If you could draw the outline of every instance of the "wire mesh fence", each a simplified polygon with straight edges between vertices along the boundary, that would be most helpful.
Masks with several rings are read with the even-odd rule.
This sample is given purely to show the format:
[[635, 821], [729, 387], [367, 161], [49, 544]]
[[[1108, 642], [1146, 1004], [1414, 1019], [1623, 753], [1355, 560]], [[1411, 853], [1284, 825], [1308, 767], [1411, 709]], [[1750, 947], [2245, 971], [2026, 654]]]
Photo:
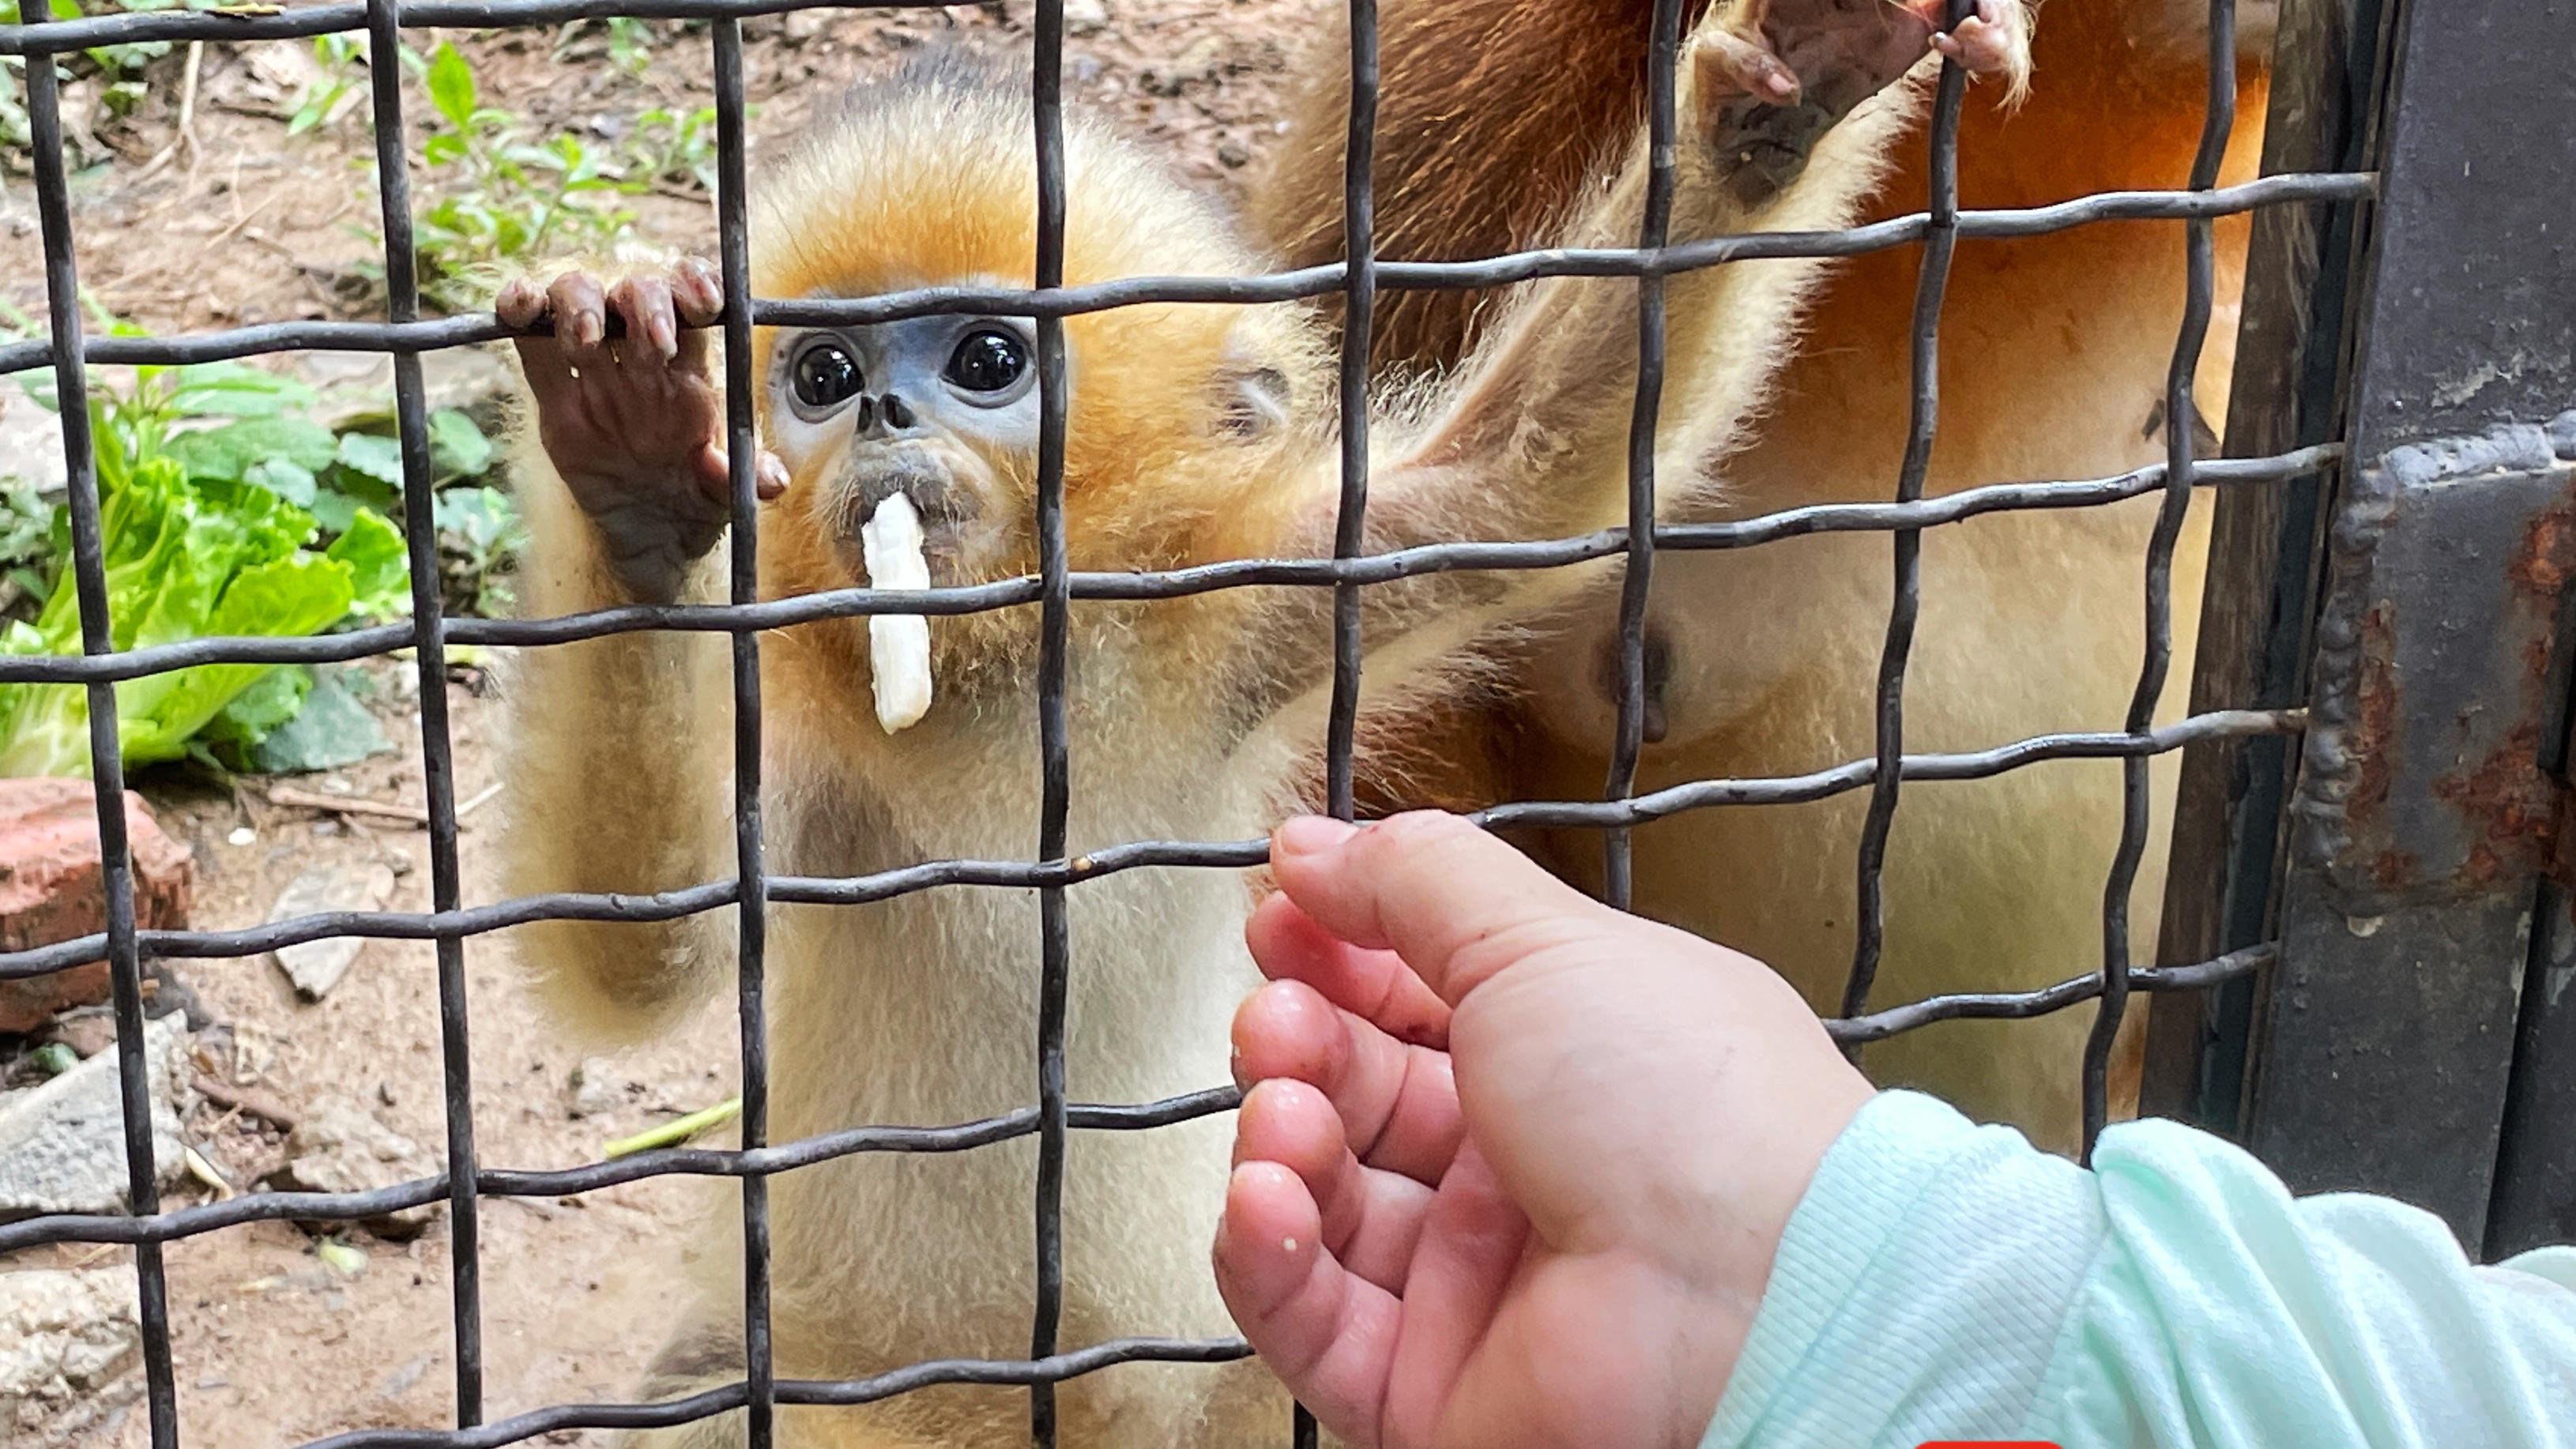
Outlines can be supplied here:
[[[1256, 585], [1333, 589], [1334, 671], [1324, 757], [1330, 809], [1351, 815], [1363, 648], [1360, 597], [1369, 586], [1437, 571], [1549, 569], [1616, 557], [1622, 566], [1616, 741], [1603, 799], [1500, 803], [1478, 817], [1492, 826], [1574, 826], [1602, 831], [1611, 902], [1627, 903], [1631, 828], [1684, 811], [1809, 801], [1866, 790], [1869, 805], [1854, 865], [1860, 927], [1834, 1038], [1853, 1047], [1942, 1020], [2030, 1017], [2099, 1002], [2081, 1076], [2086, 1144], [2107, 1119], [2106, 1064], [2131, 992], [2197, 990], [2263, 969], [2275, 948], [2260, 944], [2196, 965], [2154, 968], [2132, 959], [2128, 898], [2149, 840], [2148, 761], [2200, 742], [2297, 733], [2297, 710], [2218, 710], [2157, 728], [2151, 717], [2172, 661], [2174, 540], [2197, 489], [2270, 487], [2335, 463], [2338, 443], [2259, 458], [2201, 459], [2189, 426], [2168, 427], [2166, 461], [2112, 478], [1989, 486], [1925, 497], [1939, 404], [1938, 337], [1950, 261], [1962, 241], [2047, 235], [2115, 220], [2174, 223], [2189, 237], [2186, 320], [2174, 345], [2163, 416], [2190, 419], [2194, 372], [2213, 317], [2215, 221], [2270, 206], [2366, 199], [2375, 177], [2359, 172], [2273, 175], [2240, 187], [2215, 184], [2235, 118], [2235, 3], [2211, 0], [2208, 111], [2187, 189], [2112, 193], [2018, 211], [1961, 208], [1956, 158], [1965, 73], [1947, 64], [1932, 106], [1929, 210], [1835, 232], [1742, 235], [1669, 243], [1681, 0], [1657, 4], [1649, 72], [1653, 167], [1644, 224], [1633, 248], [1537, 251], [1451, 264], [1380, 260], [1373, 253], [1371, 156], [1378, 83], [1375, 3], [1352, 0], [1345, 262], [1257, 277], [1137, 277], [1066, 287], [1061, 4], [1039, 0], [1032, 83], [1038, 238], [1033, 289], [938, 287], [847, 300], [753, 298], [746, 204], [742, 18], [806, 7], [765, 0], [347, 0], [287, 9], [180, 10], [28, 23], [0, 36], [0, 52], [42, 59], [103, 42], [271, 39], [364, 29], [377, 55], [394, 55], [403, 28], [537, 26], [608, 15], [709, 20], [717, 102], [718, 209], [731, 507], [729, 604], [622, 607], [555, 619], [447, 618], [440, 599], [421, 353], [509, 336], [494, 316], [420, 317], [399, 66], [373, 67], [374, 132], [390, 307], [384, 322], [288, 322], [164, 339], [84, 336], [55, 74], [44, 62], [26, 68], [51, 335], [0, 347], [0, 372], [51, 366], [61, 401], [82, 655], [0, 658], [0, 681], [84, 687], [109, 907], [104, 933], [0, 956], [0, 981], [106, 960], [112, 972], [132, 1217], [49, 1215], [0, 1226], [0, 1251], [47, 1243], [131, 1244], [138, 1272], [151, 1443], [179, 1444], [163, 1244], [261, 1220], [353, 1221], [443, 1200], [450, 1208], [456, 1429], [347, 1432], [330, 1446], [499, 1445], [562, 1429], [659, 1427], [741, 1410], [751, 1445], [771, 1442], [775, 1405], [861, 1404], [934, 1384], [1028, 1385], [1035, 1441], [1055, 1442], [1054, 1384], [1124, 1362], [1223, 1362], [1249, 1353], [1241, 1341], [1144, 1338], [1062, 1347], [1062, 1177], [1073, 1131], [1143, 1131], [1232, 1109], [1232, 1087], [1130, 1105], [1068, 1102], [1064, 1069], [1071, 938], [1065, 893], [1107, 875], [1143, 869], [1237, 870], [1264, 863], [1266, 841], [1145, 840], [1068, 857], [1067, 637], [1075, 601], [1159, 600]], [[412, 584], [412, 622], [304, 639], [205, 638], [119, 651], [111, 644], [86, 367], [200, 362], [298, 349], [392, 354]], [[123, 810], [115, 683], [193, 665], [338, 662], [405, 648], [417, 650], [433, 909], [329, 913], [227, 931], [139, 931]], [[753, 327], [851, 326], [963, 311], [1034, 319], [1039, 366], [1038, 573], [974, 586], [757, 597]], [[333, 935], [434, 941], [444, 1060], [445, 1172], [365, 1193], [261, 1192], [164, 1212], [156, 1188], [144, 1057], [142, 963], [148, 958], [238, 958]], [[1064, 493], [1067, 317], [1141, 302], [1270, 303], [1342, 298], [1340, 505], [1333, 558], [1247, 560], [1139, 573], [1077, 573], [1067, 561]], [[649, 896], [562, 892], [464, 906], [442, 660], [449, 645], [541, 647], [643, 630], [723, 632], [732, 646], [735, 875]], [[760, 633], [805, 622], [886, 614], [956, 615], [1036, 604], [1042, 616], [1038, 677], [1041, 828], [1028, 859], [932, 860], [843, 879], [771, 874], [763, 857]], [[1639, 374], [1629, 443], [1627, 526], [1579, 537], [1363, 551], [1369, 476], [1369, 319], [1381, 289], [1480, 288], [1561, 275], [1636, 279]], [[557, 1172], [484, 1166], [475, 1139], [464, 960], [469, 940], [534, 920], [658, 921], [739, 906], [740, 1148], [667, 1148]], [[1888, 503], [1818, 505], [1727, 522], [1657, 523], [1655, 474], [1668, 276], [1756, 259], [1837, 257], [1920, 247], [1907, 456]], [[1041, 905], [1031, 1104], [963, 1126], [862, 1125], [786, 1143], [768, 1142], [765, 905], [855, 906], [938, 887], [1035, 889]], [[777, 1379], [769, 1331], [769, 1177], [856, 1153], [960, 1151], [1035, 1135], [1036, 1313], [1026, 1359], [931, 1361], [844, 1383]], [[558, 1406], [484, 1423], [478, 1199], [560, 1196], [661, 1175], [733, 1176], [742, 1182], [745, 1377], [674, 1403]], [[1895, 596], [1878, 670], [1873, 754], [1795, 777], [1702, 780], [1639, 795], [1648, 588], [1659, 552], [1741, 549], [1823, 532], [1886, 534]], [[2133, 703], [2117, 729], [2018, 739], [1968, 753], [1907, 753], [1904, 688], [1919, 604], [1923, 532], [1993, 513], [2092, 508], [2152, 495], [2162, 504], [2139, 574], [2146, 643]], [[1942, 997], [1871, 1010], [1884, 933], [1880, 877], [1906, 783], [1974, 779], [2069, 758], [2122, 762], [2124, 829], [2103, 898], [2101, 960], [2042, 990]], [[1313, 1442], [1304, 1417], [1281, 1434]]]

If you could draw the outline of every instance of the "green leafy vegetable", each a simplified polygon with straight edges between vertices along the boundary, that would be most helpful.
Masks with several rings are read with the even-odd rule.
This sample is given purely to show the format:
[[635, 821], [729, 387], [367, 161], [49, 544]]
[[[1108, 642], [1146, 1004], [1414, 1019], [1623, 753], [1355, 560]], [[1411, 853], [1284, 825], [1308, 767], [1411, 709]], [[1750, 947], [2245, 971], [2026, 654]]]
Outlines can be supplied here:
[[379, 723], [349, 686], [367, 683], [364, 675], [347, 666], [332, 666], [318, 672], [296, 667], [279, 668], [240, 695], [201, 733], [200, 740], [218, 765], [231, 770], [270, 774], [296, 774], [343, 767], [395, 748]]
[[[101, 530], [108, 585], [111, 640], [118, 649], [149, 647], [207, 635], [301, 636], [316, 633], [349, 616], [362, 577], [380, 594], [385, 586], [384, 540], [393, 530], [380, 519], [339, 557], [305, 549], [316, 529], [313, 516], [257, 484], [219, 478], [192, 478], [175, 459], [157, 456], [130, 461], [113, 483], [101, 469]], [[202, 665], [116, 684], [120, 750], [129, 765], [180, 758], [191, 738], [248, 689], [273, 672], [273, 665]], [[0, 685], [0, 775], [86, 775], [89, 771], [86, 694], [76, 685]], [[75, 589], [59, 588], [32, 623], [14, 622], [0, 637], [0, 653], [73, 654], [80, 650], [81, 612]], [[67, 518], [57, 515], [57, 550], [66, 553]]]

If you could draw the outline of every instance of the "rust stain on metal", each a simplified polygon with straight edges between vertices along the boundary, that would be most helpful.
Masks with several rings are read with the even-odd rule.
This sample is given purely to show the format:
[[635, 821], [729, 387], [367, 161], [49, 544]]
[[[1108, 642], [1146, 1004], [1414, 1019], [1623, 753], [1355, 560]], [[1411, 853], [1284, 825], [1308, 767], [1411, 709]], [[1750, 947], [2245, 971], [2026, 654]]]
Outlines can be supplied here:
[[2550, 862], [2557, 835], [2560, 787], [2538, 766], [2540, 731], [2536, 721], [2518, 723], [2501, 746], [2468, 768], [2441, 776], [2432, 783], [2432, 795], [2459, 811], [2470, 828], [2471, 844], [2458, 876], [2463, 885], [2490, 885], [2511, 873], [2527, 872]]
[[2414, 853], [2392, 847], [2382, 851], [2371, 863], [2368, 873], [2375, 887], [2384, 891], [2397, 892], [2411, 886], [2420, 873], [2420, 861]]
[[2523, 542], [2508, 566], [2508, 575], [2519, 588], [2547, 602], [2553, 608], [2571, 578], [2576, 578], [2576, 502], [2568, 502], [2539, 512], [2526, 527]]

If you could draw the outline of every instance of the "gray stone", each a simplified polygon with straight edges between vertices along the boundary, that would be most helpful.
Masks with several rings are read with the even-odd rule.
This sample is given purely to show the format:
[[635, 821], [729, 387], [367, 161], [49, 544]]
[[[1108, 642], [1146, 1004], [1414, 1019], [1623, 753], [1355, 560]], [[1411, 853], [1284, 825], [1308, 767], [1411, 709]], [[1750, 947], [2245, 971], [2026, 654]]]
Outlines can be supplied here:
[[631, 1086], [604, 1057], [585, 1058], [575, 1069], [568, 1084], [570, 1115], [575, 1118], [595, 1118], [617, 1111], [628, 1104]]
[[[271, 923], [299, 916], [342, 911], [369, 911], [379, 908], [394, 888], [393, 872], [379, 862], [355, 861], [311, 869], [295, 878], [277, 897], [268, 918]], [[277, 949], [272, 956], [305, 999], [317, 1000], [334, 988], [366, 943], [362, 937], [326, 937]]]
[[119, 1266], [74, 1270], [34, 1270], [0, 1273], [0, 1428], [13, 1431], [9, 1443], [40, 1442], [48, 1430], [61, 1427], [68, 1410], [126, 1372], [137, 1362], [140, 1339], [136, 1278], [131, 1266]]
[[[122, 1125], [118, 1051], [104, 1051], [40, 1086], [0, 1096], [0, 1221], [46, 1213], [120, 1213], [126, 1211], [127, 1168]], [[185, 1167], [178, 1123], [185, 1089], [186, 1022], [177, 1012], [146, 1024], [145, 1043], [154, 1157], [162, 1182], [173, 1180]]]
[[48, 499], [58, 499], [67, 485], [67, 467], [59, 415], [39, 405], [22, 390], [17, 377], [0, 382], [0, 480], [13, 480], [31, 486]]
[[[412, 1139], [389, 1128], [355, 1101], [341, 1096], [323, 1096], [309, 1103], [287, 1142], [288, 1161], [269, 1175], [265, 1185], [285, 1190], [336, 1193], [369, 1192], [441, 1174], [443, 1159]], [[442, 1202], [436, 1201], [363, 1220], [362, 1225], [381, 1237], [398, 1240], [415, 1236], [436, 1218]], [[336, 1222], [314, 1225], [336, 1229]]]

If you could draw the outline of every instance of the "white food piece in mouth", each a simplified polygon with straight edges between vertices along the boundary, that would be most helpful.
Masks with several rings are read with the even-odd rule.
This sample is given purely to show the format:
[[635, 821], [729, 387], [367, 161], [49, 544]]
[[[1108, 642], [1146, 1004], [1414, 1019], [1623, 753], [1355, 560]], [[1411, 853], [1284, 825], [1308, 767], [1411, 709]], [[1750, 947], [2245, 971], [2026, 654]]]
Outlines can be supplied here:
[[[871, 667], [875, 712], [883, 730], [893, 735], [923, 718], [932, 700], [931, 654], [927, 618], [920, 615], [879, 615], [870, 616]], [[861, 530], [864, 563], [872, 589], [919, 590], [931, 587], [918, 511], [907, 495], [897, 490], [878, 504]]]

